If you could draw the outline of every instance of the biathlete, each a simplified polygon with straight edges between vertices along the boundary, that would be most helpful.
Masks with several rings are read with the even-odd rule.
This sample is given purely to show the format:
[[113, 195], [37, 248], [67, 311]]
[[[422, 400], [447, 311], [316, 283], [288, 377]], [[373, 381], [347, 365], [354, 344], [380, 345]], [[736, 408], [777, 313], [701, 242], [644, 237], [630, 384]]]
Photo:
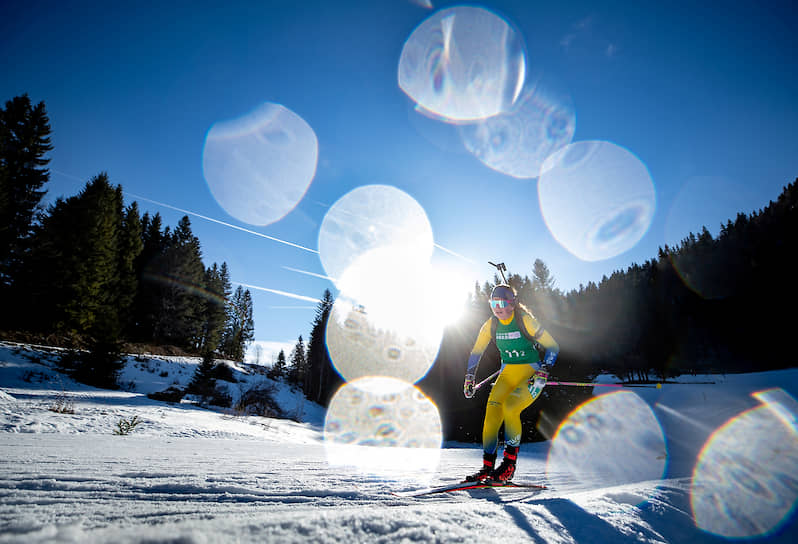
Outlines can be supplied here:
[[[480, 359], [491, 341], [495, 342], [501, 356], [501, 370], [488, 398], [482, 433], [483, 447], [483, 467], [476, 473], [466, 477], [466, 481], [473, 482], [495, 481], [500, 483], [510, 481], [514, 475], [522, 434], [521, 412], [533, 403], [545, 385], [549, 369], [557, 359], [560, 348], [554, 339], [525, 307], [516, 300], [516, 293], [510, 285], [498, 284], [492, 291], [489, 302], [494, 316], [488, 319], [482, 326], [468, 360], [464, 389], [465, 398], [472, 398], [475, 392], [475, 378]], [[505, 445], [503, 461], [499, 467], [495, 468], [499, 438], [499, 429], [504, 422]], [[541, 362], [538, 346], [545, 351]]]

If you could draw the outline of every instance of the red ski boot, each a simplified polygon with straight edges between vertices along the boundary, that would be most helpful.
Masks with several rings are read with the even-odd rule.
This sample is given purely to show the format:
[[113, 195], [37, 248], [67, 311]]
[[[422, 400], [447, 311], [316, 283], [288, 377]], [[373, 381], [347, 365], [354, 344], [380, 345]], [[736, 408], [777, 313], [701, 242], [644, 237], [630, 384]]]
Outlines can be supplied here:
[[496, 458], [496, 453], [492, 454], [483, 454], [483, 466], [477, 473], [470, 475], [465, 478], [465, 482], [484, 482], [491, 478], [492, 476]]
[[490, 478], [490, 481], [503, 484], [510, 481], [513, 477], [515, 472], [517, 456], [519, 450], [519, 446], [506, 446], [502, 463], [492, 474]]

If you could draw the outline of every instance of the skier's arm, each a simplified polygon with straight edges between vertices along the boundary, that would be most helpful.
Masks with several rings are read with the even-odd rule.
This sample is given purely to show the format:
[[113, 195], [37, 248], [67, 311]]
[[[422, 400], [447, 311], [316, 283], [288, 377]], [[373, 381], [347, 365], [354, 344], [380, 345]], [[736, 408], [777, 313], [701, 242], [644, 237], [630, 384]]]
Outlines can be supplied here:
[[491, 340], [490, 318], [481, 328], [474, 346], [468, 360], [466, 373], [464, 383], [464, 393], [465, 397], [470, 399], [474, 396], [476, 387], [475, 378], [476, 373], [481, 357]]
[[470, 354], [467, 365], [466, 375], [475, 376], [477, 371], [480, 360], [483, 354], [487, 348], [491, 340], [491, 321], [489, 318], [482, 326]]
[[545, 351], [541, 363], [543, 367], [550, 367], [554, 365], [559, 353], [559, 346], [550, 333], [542, 327], [542, 325], [532, 316], [525, 314], [523, 318], [528, 331], [532, 332], [535, 336], [539, 344]]

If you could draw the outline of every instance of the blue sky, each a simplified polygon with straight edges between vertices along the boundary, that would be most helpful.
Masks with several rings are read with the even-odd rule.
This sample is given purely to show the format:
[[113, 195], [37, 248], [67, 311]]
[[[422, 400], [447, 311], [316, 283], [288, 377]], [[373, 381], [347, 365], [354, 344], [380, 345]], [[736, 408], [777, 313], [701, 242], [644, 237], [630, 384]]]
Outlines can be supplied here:
[[[227, 261], [236, 282], [318, 299], [327, 287], [336, 293], [317, 253], [321, 225], [331, 206], [355, 188], [376, 184], [392, 186], [410, 195], [426, 213], [437, 246], [435, 258], [453, 263], [471, 282], [491, 279], [493, 271], [486, 261], [505, 261], [511, 272], [530, 275], [535, 258], [547, 263], [559, 287], [566, 291], [654, 257], [658, 249], [706, 226], [715, 235], [725, 220], [763, 207], [798, 176], [798, 105], [798, 45], [793, 32], [798, 19], [787, 1], [706, 3], [684, 2], [565, 2], [493, 1], [474, 4], [503, 19], [524, 43], [526, 78], [542, 77], [568, 99], [575, 121], [571, 143], [599, 141], [628, 152], [647, 170], [653, 189], [649, 219], [630, 248], [608, 257], [585, 262], [547, 225], [580, 223], [563, 204], [545, 209], [537, 179], [518, 179], [490, 168], [464, 147], [459, 126], [423, 116], [398, 83], [397, 72], [403, 48], [416, 28], [439, 10], [460, 6], [454, 2], [369, 1], [344, 2], [118, 2], [10, 2], [0, 7], [0, 100], [26, 93], [47, 105], [53, 131], [48, 200], [77, 193], [90, 177], [105, 170], [145, 211], [160, 212], [168, 225], [175, 225], [183, 214], [156, 201], [219, 221], [191, 216], [194, 231], [201, 240], [206, 264]], [[267, 226], [250, 225], [231, 215], [216, 200], [203, 171], [203, 150], [208, 132], [218, 123], [241, 118], [266, 103], [280, 104], [310, 125], [318, 141], [316, 171], [305, 194], [289, 214]], [[292, 345], [300, 334], [307, 339], [316, 306], [312, 302], [254, 288], [256, 340]], [[592, 193], [583, 200], [611, 207], [627, 188], [604, 178], [598, 185], [577, 188]], [[233, 225], [314, 250], [308, 251], [221, 224]], [[419, 300], [418, 312], [442, 311], [428, 300]]]

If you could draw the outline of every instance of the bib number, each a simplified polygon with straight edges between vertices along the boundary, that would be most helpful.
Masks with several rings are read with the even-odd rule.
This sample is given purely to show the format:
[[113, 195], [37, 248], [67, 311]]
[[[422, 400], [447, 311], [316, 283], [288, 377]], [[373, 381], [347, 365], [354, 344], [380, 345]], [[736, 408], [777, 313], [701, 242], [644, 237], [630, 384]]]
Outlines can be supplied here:
[[525, 357], [526, 353], [525, 350], [503, 350], [503, 352], [506, 356], [506, 359], [512, 359], [516, 358]]

